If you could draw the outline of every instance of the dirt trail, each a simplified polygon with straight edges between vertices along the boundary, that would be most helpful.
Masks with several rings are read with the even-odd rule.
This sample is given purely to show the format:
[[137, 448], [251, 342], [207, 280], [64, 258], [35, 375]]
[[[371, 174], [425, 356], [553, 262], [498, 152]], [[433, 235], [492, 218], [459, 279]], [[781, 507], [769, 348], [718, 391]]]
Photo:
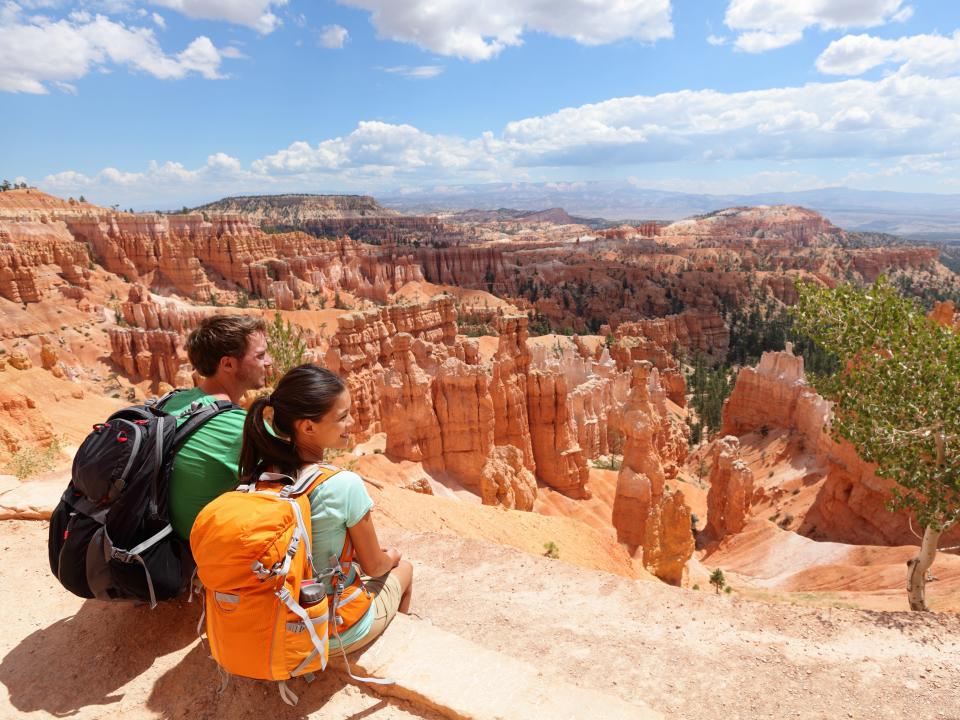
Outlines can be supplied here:
[[[686, 718], [960, 718], [956, 704], [960, 683], [960, 618], [952, 615], [825, 609], [766, 604], [700, 591], [690, 591], [589, 570], [477, 539], [462, 539], [445, 533], [415, 532], [385, 525], [380, 533], [384, 542], [399, 544], [417, 567], [415, 610], [430, 623], [497, 652], [537, 665], [545, 677], [627, 700], [641, 699], [667, 717]], [[386, 720], [435, 717], [429, 712], [345, 683], [342, 675], [329, 674], [307, 689], [298, 709], [286, 707], [267, 684], [236, 679], [220, 694], [216, 669], [194, 634], [199, 607], [176, 601], [154, 610], [80, 600], [66, 594], [49, 579], [45, 555], [45, 522], [0, 522], [0, 542], [8, 559], [0, 589], [3, 631], [0, 635], [0, 717], [71, 715], [78, 718], [347, 717]]]

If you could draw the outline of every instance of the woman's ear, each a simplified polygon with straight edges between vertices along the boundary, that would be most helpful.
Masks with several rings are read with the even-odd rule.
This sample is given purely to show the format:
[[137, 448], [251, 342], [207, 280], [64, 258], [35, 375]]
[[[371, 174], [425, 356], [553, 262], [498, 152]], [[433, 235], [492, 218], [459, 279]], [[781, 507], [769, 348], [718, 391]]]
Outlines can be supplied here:
[[315, 431], [315, 424], [310, 418], [301, 418], [293, 421], [292, 425], [293, 433], [292, 438], [295, 442], [299, 439], [304, 439], [313, 435]]

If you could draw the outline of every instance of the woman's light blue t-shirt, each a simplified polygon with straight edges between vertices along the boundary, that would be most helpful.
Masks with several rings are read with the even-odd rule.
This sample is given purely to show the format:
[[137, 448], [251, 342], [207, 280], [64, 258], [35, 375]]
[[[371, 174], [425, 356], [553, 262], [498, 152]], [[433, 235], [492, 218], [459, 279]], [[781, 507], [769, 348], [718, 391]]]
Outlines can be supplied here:
[[[312, 550], [315, 566], [319, 569], [328, 567], [331, 555], [339, 557], [348, 529], [360, 521], [374, 506], [360, 476], [354, 472], [342, 470], [323, 482], [309, 494], [311, 509]], [[374, 618], [374, 604], [370, 608], [361, 620], [340, 635], [342, 645], [346, 646], [365, 636], [371, 628]], [[331, 627], [330, 644], [331, 650], [339, 647]], [[356, 570], [352, 569], [347, 582], [353, 582]]]

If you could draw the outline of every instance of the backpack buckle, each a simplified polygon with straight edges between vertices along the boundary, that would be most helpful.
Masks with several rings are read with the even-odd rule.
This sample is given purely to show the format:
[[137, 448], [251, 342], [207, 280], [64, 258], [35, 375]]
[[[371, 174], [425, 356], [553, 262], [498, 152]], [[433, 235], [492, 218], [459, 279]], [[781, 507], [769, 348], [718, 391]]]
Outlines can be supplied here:
[[178, 419], [186, 418], [194, 414], [200, 410], [203, 406], [201, 402], [198, 400], [193, 402], [186, 408], [179, 413]]
[[262, 581], [267, 579], [273, 574], [273, 570], [269, 570], [259, 561], [257, 561], [252, 564], [251, 569], [256, 575], [258, 579]]
[[124, 563], [128, 563], [132, 562], [132, 558], [131, 554], [127, 551], [119, 548], [113, 547], [111, 550], [111, 559], [117, 560]]

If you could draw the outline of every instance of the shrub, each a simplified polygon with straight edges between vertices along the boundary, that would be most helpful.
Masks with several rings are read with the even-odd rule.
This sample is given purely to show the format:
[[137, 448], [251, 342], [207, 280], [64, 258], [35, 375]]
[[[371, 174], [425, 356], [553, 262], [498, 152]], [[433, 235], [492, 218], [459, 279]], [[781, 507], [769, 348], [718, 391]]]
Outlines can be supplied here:
[[710, 576], [709, 580], [710, 584], [714, 586], [718, 595], [720, 591], [726, 584], [726, 580], [723, 572], [720, 568], [716, 568]]
[[303, 332], [301, 328], [292, 324], [288, 319], [285, 323], [280, 313], [276, 312], [272, 323], [267, 326], [267, 338], [268, 350], [273, 362], [273, 370], [276, 376], [280, 377], [290, 369], [303, 363], [306, 352], [306, 343], [303, 339]]
[[46, 448], [40, 449], [31, 447], [22, 449], [13, 454], [8, 464], [11, 474], [15, 475], [19, 480], [24, 481], [37, 474], [53, 468], [62, 450], [62, 437], [54, 436]]
[[557, 559], [560, 557], [559, 548], [554, 541], [549, 541], [543, 544], [545, 550], [544, 555], [549, 558], [553, 559]]

